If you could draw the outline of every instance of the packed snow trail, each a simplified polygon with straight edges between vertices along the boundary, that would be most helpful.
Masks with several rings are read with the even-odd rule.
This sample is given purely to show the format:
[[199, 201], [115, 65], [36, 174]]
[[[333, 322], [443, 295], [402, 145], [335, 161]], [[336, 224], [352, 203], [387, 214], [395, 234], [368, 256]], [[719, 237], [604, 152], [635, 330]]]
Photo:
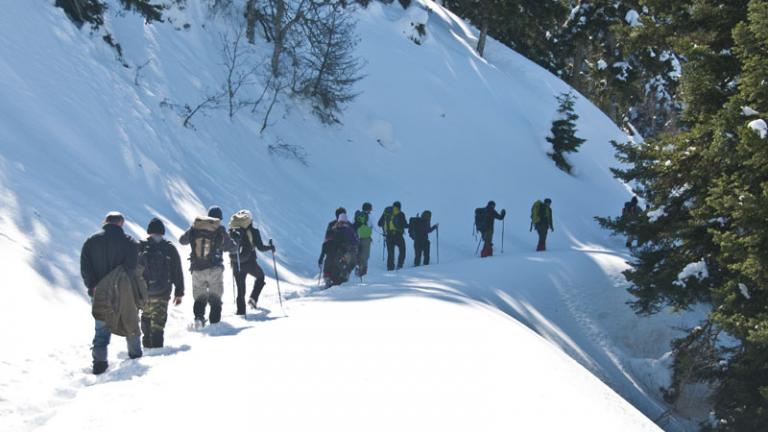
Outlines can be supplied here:
[[198, 333], [177, 333], [168, 338], [169, 348], [147, 351], [147, 356], [136, 361], [122, 360], [102, 377], [88, 379], [89, 383], [71, 403], [61, 406], [39, 431], [100, 430], [131, 431], [151, 425], [156, 430], [328, 430], [340, 431], [445, 430], [537, 430], [650, 431], [659, 429], [647, 418], [566, 355], [511, 318], [489, 312], [487, 308], [427, 280], [398, 283], [409, 278], [406, 272], [375, 278], [389, 283], [341, 286], [290, 303], [290, 318], [273, 317], [273, 313], [252, 315], [246, 319], [227, 317], [223, 322]]

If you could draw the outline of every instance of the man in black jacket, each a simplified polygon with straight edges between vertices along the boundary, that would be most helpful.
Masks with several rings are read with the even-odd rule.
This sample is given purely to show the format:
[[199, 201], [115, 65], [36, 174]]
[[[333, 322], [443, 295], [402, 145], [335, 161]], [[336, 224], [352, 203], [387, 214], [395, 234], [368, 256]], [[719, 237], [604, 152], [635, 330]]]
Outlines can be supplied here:
[[431, 225], [431, 213], [428, 209], [422, 213], [420, 218], [412, 219], [412, 225], [409, 231], [413, 231], [414, 249], [414, 266], [419, 267], [422, 262], [422, 256], [423, 256], [423, 265], [429, 265], [430, 261], [430, 255], [431, 243], [429, 240], [429, 234], [438, 228], [438, 225]]
[[[202, 227], [196, 228], [194, 224], [178, 239], [181, 245], [191, 245], [190, 268], [192, 273], [194, 305], [195, 327], [199, 328], [205, 326], [206, 322], [204, 317], [206, 306], [210, 305], [209, 319], [211, 324], [219, 323], [221, 316], [223, 289], [223, 252], [235, 252], [236, 246], [224, 226], [220, 225], [223, 214], [221, 208], [213, 205], [208, 212], [208, 218], [202, 218], [198, 220], [208, 227], [214, 225], [215, 229], [209, 230]], [[211, 220], [216, 224], [210, 224]]]
[[[105, 218], [102, 232], [93, 235], [87, 239], [82, 248], [81, 255], [81, 274], [88, 291], [88, 295], [92, 298], [94, 289], [102, 279], [116, 268], [121, 265], [129, 272], [135, 271], [138, 257], [136, 242], [129, 236], [125, 234], [122, 227], [125, 220], [122, 214], [118, 212], [109, 212]], [[92, 347], [93, 373], [99, 375], [108, 369], [107, 350], [111, 337], [111, 333], [103, 321], [95, 320], [95, 334]], [[126, 337], [130, 359], [142, 357], [142, 352], [139, 335]]]
[[408, 228], [408, 224], [405, 216], [401, 209], [401, 202], [395, 201], [391, 208], [386, 209], [384, 213], [379, 220], [378, 224], [383, 230], [386, 236], [387, 255], [387, 269], [390, 271], [395, 270], [394, 253], [396, 247], [398, 250], [398, 256], [397, 269], [402, 269], [406, 255], [404, 233]]
[[253, 227], [250, 211], [242, 210], [236, 215], [242, 215], [242, 219], [247, 221], [245, 227], [234, 227], [230, 225], [229, 233], [237, 247], [234, 253], [230, 252], [231, 263], [237, 287], [236, 315], [246, 315], [245, 301], [246, 279], [249, 274], [256, 278], [248, 302], [253, 309], [257, 308], [259, 296], [265, 284], [265, 275], [263, 269], [258, 265], [256, 251], [264, 252], [277, 250], [272, 244], [264, 245], [259, 230]]
[[139, 244], [139, 261], [143, 268], [143, 274], [148, 290], [148, 300], [141, 315], [142, 343], [145, 348], [159, 348], [164, 346], [164, 328], [167, 321], [168, 306], [171, 296], [173, 287], [175, 286], [173, 303], [177, 306], [181, 304], [184, 293], [184, 280], [180, 257], [178, 251], [172, 243], [164, 239], [165, 229], [163, 222], [157, 218], [153, 218], [149, 223], [147, 228], [148, 238]]
[[481, 257], [488, 257], [493, 255], [493, 240], [495, 220], [504, 220], [507, 211], [504, 208], [499, 214], [496, 210], [496, 203], [493, 201], [489, 201], [485, 209], [485, 220], [481, 230], [480, 230], [483, 242], [483, 248], [481, 252]]

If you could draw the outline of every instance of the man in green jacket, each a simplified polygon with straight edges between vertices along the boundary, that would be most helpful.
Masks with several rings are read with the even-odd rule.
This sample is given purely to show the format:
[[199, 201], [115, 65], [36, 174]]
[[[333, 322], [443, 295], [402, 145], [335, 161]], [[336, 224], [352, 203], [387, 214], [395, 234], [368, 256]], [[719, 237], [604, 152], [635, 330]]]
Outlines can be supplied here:
[[354, 228], [356, 229], [359, 239], [356, 275], [361, 278], [367, 274], [368, 262], [370, 255], [373, 229], [370, 219], [370, 214], [372, 211], [372, 204], [367, 202], [362, 205], [362, 210], [355, 212]]

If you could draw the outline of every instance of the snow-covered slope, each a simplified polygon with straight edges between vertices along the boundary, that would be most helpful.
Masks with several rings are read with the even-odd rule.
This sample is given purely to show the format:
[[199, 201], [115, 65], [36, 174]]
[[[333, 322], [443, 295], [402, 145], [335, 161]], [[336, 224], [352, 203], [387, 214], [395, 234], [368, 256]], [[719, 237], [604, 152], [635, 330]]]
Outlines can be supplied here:
[[[587, 369], [654, 420], [665, 411], [656, 389], [667, 380], [665, 351], [674, 325], [690, 324], [691, 316], [664, 316], [642, 321], [628, 309], [621, 275], [625, 254], [614, 251], [622, 245], [597, 228], [592, 216], [616, 213], [628, 196], [624, 186], [612, 179], [608, 168], [615, 165], [609, 141], [625, 137], [598, 109], [582, 99], [578, 103], [580, 135], [589, 140], [573, 158], [576, 177], [559, 172], [546, 155], [545, 137], [556, 109], [555, 96], [569, 87], [537, 66], [491, 40], [485, 61], [472, 52], [473, 30], [434, 3], [425, 0], [407, 10], [375, 3], [359, 13], [360, 54], [367, 62], [359, 96], [346, 111], [342, 126], [324, 127], [301, 106], [281, 106], [263, 135], [258, 133], [261, 119], [242, 112], [231, 121], [223, 111], [195, 118], [196, 130], [183, 128], [178, 115], [161, 103], [194, 103], [221, 81], [219, 36], [224, 20], [210, 21], [202, 2], [192, 2], [170, 22], [147, 25], [136, 14], [113, 14], [107, 21], [129, 65], [148, 64], [137, 77], [135, 68], [123, 68], [105, 42], [76, 29], [51, 2], [9, 2], [0, 18], [0, 263], [6, 281], [0, 335], [5, 345], [0, 363], [0, 418], [15, 430], [47, 424], [54, 431], [77, 426], [126, 428], [149, 417], [202, 429], [209, 419], [185, 415], [191, 405], [212, 403], [244, 413], [228, 423], [256, 417], [285, 430], [303, 423], [351, 430], [399, 427], [499, 429], [515, 421], [534, 429], [626, 430], [653, 428], [652, 423], [588, 373]], [[159, 214], [175, 240], [193, 217], [212, 204], [222, 205], [227, 215], [240, 208], [252, 209], [259, 229], [277, 244], [279, 272], [287, 281], [289, 318], [279, 318], [273, 280], [269, 280], [263, 303], [274, 312], [247, 323], [229, 316], [214, 334], [185, 334], [191, 311], [190, 301], [171, 312], [169, 348], [139, 361], [112, 361], [117, 369], [98, 379], [87, 375], [92, 322], [78, 267], [79, 247], [109, 209], [124, 211], [134, 236], [141, 236], [148, 219]], [[315, 293], [316, 262], [324, 227], [339, 204], [353, 210], [369, 200], [377, 213], [397, 198], [408, 216], [430, 208], [441, 228], [440, 266], [385, 275], [379, 260], [381, 241], [374, 243], [371, 284]], [[505, 256], [481, 261], [473, 258], [472, 210], [491, 199], [507, 210]], [[533, 254], [534, 236], [527, 231], [530, 203], [546, 195], [554, 200], [555, 229], [548, 254]], [[309, 167], [271, 154], [267, 146], [281, 142], [305, 148]], [[419, 46], [409, 39], [413, 21], [427, 23], [427, 39]], [[515, 322], [527, 325], [581, 364], [582, 368]], [[159, 406], [134, 400], [141, 393], [152, 394]], [[124, 355], [121, 341], [112, 342], [111, 357]], [[104, 404], [105, 417], [93, 405], [106, 400], [126, 402]], [[679, 423], [665, 421], [664, 428], [679, 429]]]

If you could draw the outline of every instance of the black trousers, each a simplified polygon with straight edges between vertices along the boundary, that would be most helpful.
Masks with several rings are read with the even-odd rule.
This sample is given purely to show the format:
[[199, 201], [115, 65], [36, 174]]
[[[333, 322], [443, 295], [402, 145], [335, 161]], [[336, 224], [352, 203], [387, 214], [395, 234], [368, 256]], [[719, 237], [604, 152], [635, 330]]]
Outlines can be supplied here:
[[429, 265], [430, 261], [430, 248], [431, 244], [428, 239], [415, 239], [414, 242], [414, 252], [415, 256], [414, 261], [414, 266], [420, 266], [422, 262], [422, 256], [423, 258], [423, 265]]
[[257, 302], [265, 284], [265, 275], [262, 269], [254, 259], [249, 261], [240, 263], [240, 271], [238, 271], [237, 262], [233, 266], [233, 271], [237, 288], [237, 295], [236, 302], [238, 315], [244, 315], [246, 310], [245, 292], [246, 290], [246, 279], [248, 275], [255, 277], [255, 279], [250, 296]]
[[538, 234], [538, 240], [537, 251], [546, 251], [546, 241], [549, 228], [548, 225], [541, 224], [536, 226], [536, 230]]
[[402, 268], [406, 257], [405, 241], [402, 234], [388, 234], [386, 239], [387, 253], [387, 269], [390, 271], [395, 269], [395, 262], [394, 260], [395, 248], [398, 249], [397, 269]]

